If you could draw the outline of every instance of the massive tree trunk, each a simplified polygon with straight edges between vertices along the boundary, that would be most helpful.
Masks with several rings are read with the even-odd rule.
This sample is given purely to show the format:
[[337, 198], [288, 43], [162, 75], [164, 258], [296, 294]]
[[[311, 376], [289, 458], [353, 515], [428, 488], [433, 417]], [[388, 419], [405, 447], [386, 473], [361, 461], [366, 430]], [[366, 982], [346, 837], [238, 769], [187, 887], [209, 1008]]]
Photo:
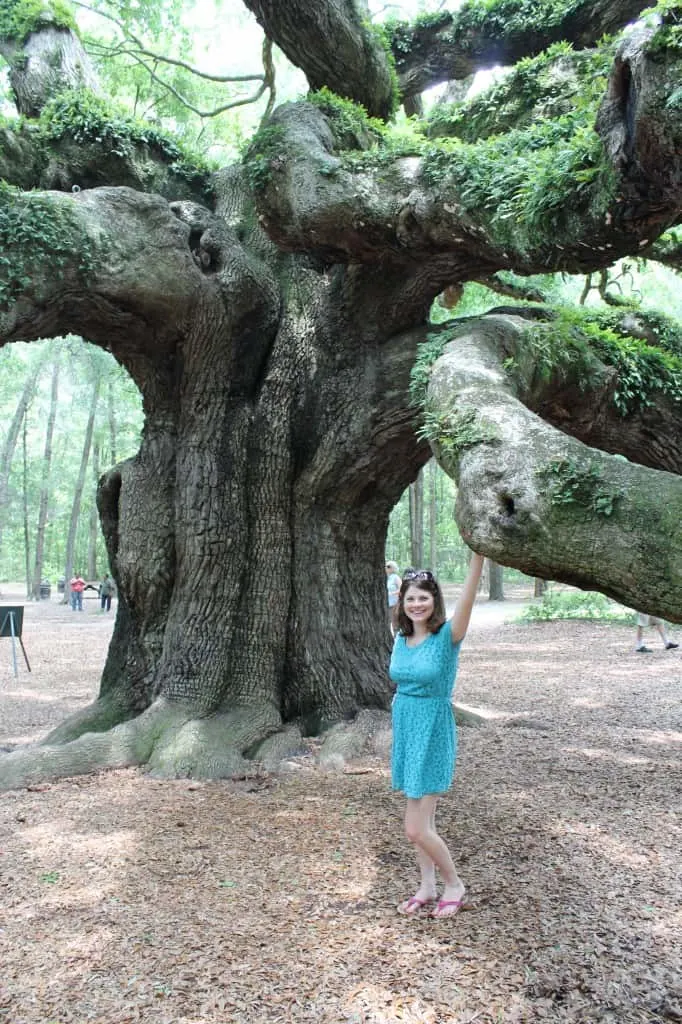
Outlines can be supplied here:
[[[418, 345], [434, 340], [426, 325], [430, 303], [446, 286], [513, 267], [525, 273], [599, 268], [648, 244], [679, 218], [682, 205], [680, 119], [674, 102], [679, 55], [647, 51], [648, 36], [628, 38], [617, 58], [597, 137], [578, 153], [557, 188], [561, 202], [537, 223], [538, 195], [529, 188], [525, 149], [512, 230], [497, 201], [472, 199], [465, 146], [396, 156], [392, 148], [344, 156], [339, 125], [316, 104], [289, 104], [277, 110], [241, 165], [214, 178], [215, 209], [163, 199], [120, 187], [15, 197], [22, 226], [36, 213], [51, 244], [25, 252], [9, 237], [9, 277], [0, 319], [0, 343], [74, 332], [112, 351], [142, 391], [146, 422], [139, 454], [104, 475], [97, 502], [120, 602], [98, 701], [62, 726], [37, 750], [13, 752], [0, 762], [1, 786], [108, 765], [148, 763], [157, 774], [219, 776], [246, 770], [254, 757], [269, 765], [300, 743], [300, 733], [355, 718], [363, 736], [389, 704], [383, 546], [390, 510], [431, 454], [407, 392]], [[432, 373], [427, 428], [440, 461], [459, 478], [458, 522], [473, 547], [499, 562], [599, 589], [675, 619], [682, 615], [679, 551], [668, 535], [682, 508], [677, 445], [662, 438], [661, 424], [637, 415], [620, 427], [606, 400], [613, 374], [594, 365], [591, 409], [604, 396], [602, 419], [583, 414], [562, 423], [567, 395], [524, 372], [530, 326], [502, 315], [462, 326]], [[476, 189], [499, 196], [499, 160], [487, 149], [477, 168]], [[327, 1], [315, 10], [341, 12], [364, 35], [360, 3]], [[287, 6], [253, 2], [283, 34]], [[603, 445], [670, 472], [658, 472], [585, 447]], [[380, 95], [383, 76], [371, 60], [365, 63], [368, 93]], [[652, 479], [671, 507], [662, 511], [652, 499]], [[311, 5], [289, 5], [301, 25]], [[513, 357], [521, 368], [516, 381], [503, 368]], [[559, 137], [558, 150], [572, 144], [573, 132]], [[662, 443], [642, 445], [642, 430]], [[553, 166], [542, 151], [540, 170]]]
[[[419, 334], [394, 335], [390, 321], [372, 327], [368, 312], [378, 301], [404, 318], [414, 300], [404, 290], [404, 275], [340, 267], [322, 274], [300, 257], [280, 257], [255, 223], [237, 177], [225, 177], [219, 217], [183, 203], [173, 208], [122, 189], [81, 193], [72, 200], [83, 235], [108, 229], [104, 261], [89, 285], [90, 305], [76, 294], [68, 305], [52, 311], [51, 332], [75, 331], [110, 347], [140, 386], [147, 418], [140, 453], [105, 476], [97, 497], [111, 564], [119, 591], [118, 614], [98, 702], [50, 736], [49, 745], [113, 726], [148, 710], [150, 734], [142, 756], [161, 774], [221, 775], [243, 769], [245, 752], [268, 756], [261, 743], [288, 722], [305, 731], [353, 717], [363, 708], [387, 708], [391, 698], [385, 669], [389, 645], [384, 616], [383, 546], [390, 510], [429, 452], [413, 438], [413, 414], [403, 401]], [[44, 333], [44, 308], [17, 315], [16, 334]], [[19, 751], [4, 767], [10, 781], [23, 776], [26, 756]], [[162, 294], [155, 252], [163, 252], [169, 290]], [[127, 742], [107, 756], [106, 764], [131, 756]], [[84, 737], [73, 750], [79, 769], [81, 753], [94, 740]], [[153, 312], [166, 326], [150, 333], [146, 324]], [[60, 770], [45, 751], [43, 769]], [[170, 727], [159, 728], [159, 708]], [[126, 261], [119, 262], [119, 249], [126, 244]], [[413, 316], [424, 317], [422, 298]]]

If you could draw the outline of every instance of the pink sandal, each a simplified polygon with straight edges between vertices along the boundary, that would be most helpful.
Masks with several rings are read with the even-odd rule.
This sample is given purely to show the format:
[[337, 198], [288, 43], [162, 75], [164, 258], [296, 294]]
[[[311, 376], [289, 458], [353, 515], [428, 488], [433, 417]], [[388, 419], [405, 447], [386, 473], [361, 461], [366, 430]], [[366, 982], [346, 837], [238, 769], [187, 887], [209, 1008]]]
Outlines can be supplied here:
[[422, 899], [416, 896], [412, 896], [397, 908], [399, 913], [405, 916], [412, 916], [424, 907], [433, 904], [436, 900], [433, 898]]
[[[453, 917], [467, 904], [467, 894], [463, 893], [462, 897], [458, 900], [439, 900], [434, 909], [429, 916], [434, 919], [445, 919]], [[455, 908], [446, 913], [440, 912], [448, 909], [447, 908]]]

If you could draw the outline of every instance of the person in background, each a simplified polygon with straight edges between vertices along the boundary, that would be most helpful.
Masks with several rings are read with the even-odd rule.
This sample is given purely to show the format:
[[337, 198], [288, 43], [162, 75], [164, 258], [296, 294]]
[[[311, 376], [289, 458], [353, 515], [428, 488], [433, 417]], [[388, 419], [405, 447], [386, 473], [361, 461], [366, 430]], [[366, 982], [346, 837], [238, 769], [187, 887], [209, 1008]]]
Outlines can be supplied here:
[[[421, 879], [417, 891], [397, 907], [400, 913], [411, 915], [428, 905], [433, 905], [431, 917], [442, 918], [454, 916], [466, 902], [465, 887], [457, 872], [448, 848], [436, 830], [435, 817], [438, 799], [451, 785], [456, 757], [457, 739], [452, 698], [460, 646], [467, 630], [484, 561], [483, 556], [472, 554], [468, 573], [451, 619], [446, 621], [444, 601], [440, 587], [429, 570], [405, 570], [399, 594], [397, 616], [398, 634], [395, 639], [389, 673], [397, 688], [393, 703], [392, 787], [406, 795], [405, 834], [415, 848]], [[436, 871], [440, 873], [444, 888], [438, 901]]]
[[391, 633], [394, 637], [397, 627], [397, 622], [396, 618], [398, 599], [402, 580], [399, 574], [398, 567], [396, 563], [392, 561], [387, 561], [385, 566], [387, 591], [388, 621]]
[[643, 613], [638, 613], [637, 618], [636, 649], [636, 653], [652, 653], [652, 649], [646, 646], [643, 639], [643, 630], [648, 627], [654, 627], [658, 632], [666, 650], [678, 649], [679, 644], [670, 640], [666, 632], [665, 625], [661, 618]]
[[100, 581], [99, 591], [101, 610], [109, 612], [111, 608], [111, 601], [115, 591], [115, 582], [109, 573]]
[[72, 610], [76, 610], [83, 611], [83, 592], [85, 588], [85, 582], [80, 573], [77, 571], [70, 581], [70, 601]]

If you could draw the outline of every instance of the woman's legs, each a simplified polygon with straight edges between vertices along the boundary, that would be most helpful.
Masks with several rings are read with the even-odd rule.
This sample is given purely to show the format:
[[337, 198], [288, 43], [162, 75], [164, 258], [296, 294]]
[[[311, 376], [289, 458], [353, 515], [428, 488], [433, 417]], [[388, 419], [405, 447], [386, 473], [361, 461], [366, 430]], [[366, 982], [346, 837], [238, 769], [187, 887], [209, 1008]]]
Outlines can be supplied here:
[[[414, 897], [419, 901], [433, 899], [436, 894], [436, 867], [440, 873], [444, 883], [442, 901], [458, 901], [464, 896], [465, 888], [457, 873], [447, 846], [437, 832], [435, 825], [435, 817], [438, 795], [427, 795], [419, 799], [408, 798], [405, 813], [405, 830], [407, 838], [415, 847], [421, 874], [421, 884]], [[404, 913], [418, 909], [418, 904], [408, 909], [405, 902], [401, 907]], [[449, 916], [448, 912], [436, 916]]]

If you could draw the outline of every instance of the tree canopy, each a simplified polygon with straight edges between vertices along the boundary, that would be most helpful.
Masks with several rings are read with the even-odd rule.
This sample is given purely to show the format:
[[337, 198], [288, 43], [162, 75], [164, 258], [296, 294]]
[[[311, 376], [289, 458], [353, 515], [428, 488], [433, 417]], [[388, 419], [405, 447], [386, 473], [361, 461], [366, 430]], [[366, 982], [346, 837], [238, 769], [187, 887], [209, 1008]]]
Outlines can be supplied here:
[[[598, 276], [606, 299], [609, 269], [627, 256], [680, 268], [682, 4], [664, 0], [652, 9], [630, 0], [476, 0], [402, 20], [374, 21], [364, 0], [243, 0], [265, 33], [262, 67], [244, 82], [228, 68], [212, 83], [214, 108], [242, 101], [246, 85], [260, 95], [263, 119], [239, 157], [217, 168], [181, 144], [167, 130], [174, 119], [186, 141], [196, 121], [179, 113], [194, 59], [183, 31], [177, 60], [163, 63], [158, 47], [182, 22], [180, 7], [101, 8], [120, 34], [94, 43], [62, 0], [35, 7], [26, 0], [1, 0], [0, 36], [19, 119], [4, 121], [0, 135], [0, 344], [75, 333], [108, 350], [126, 367], [144, 397], [145, 427], [140, 453], [103, 476], [97, 502], [121, 601], [99, 699], [35, 751], [18, 751], [3, 759], [0, 776], [8, 786], [39, 775], [146, 761], [159, 774], [229, 775], [255, 758], [272, 765], [306, 733], [326, 729], [328, 750], [359, 743], [388, 705], [382, 550], [390, 510], [432, 452], [458, 483], [457, 525], [471, 548], [527, 572], [599, 589], [639, 608], [682, 622], [681, 464], [682, 336], [676, 321], [631, 303], [602, 310], [557, 308], [524, 278], [561, 272]], [[454, 308], [464, 284], [476, 280], [492, 291], [490, 312], [434, 325], [428, 315], [435, 297]], [[121, 113], [106, 96], [107, 78], [120, 84], [133, 64], [157, 124]], [[278, 51], [304, 73], [310, 88], [304, 99], [276, 103]], [[448, 104], [458, 82], [500, 63], [507, 69], [486, 92]], [[203, 120], [208, 111], [203, 84], [182, 108]], [[444, 98], [424, 108], [422, 93], [438, 85]], [[500, 305], [495, 293], [524, 296], [524, 304]]]

